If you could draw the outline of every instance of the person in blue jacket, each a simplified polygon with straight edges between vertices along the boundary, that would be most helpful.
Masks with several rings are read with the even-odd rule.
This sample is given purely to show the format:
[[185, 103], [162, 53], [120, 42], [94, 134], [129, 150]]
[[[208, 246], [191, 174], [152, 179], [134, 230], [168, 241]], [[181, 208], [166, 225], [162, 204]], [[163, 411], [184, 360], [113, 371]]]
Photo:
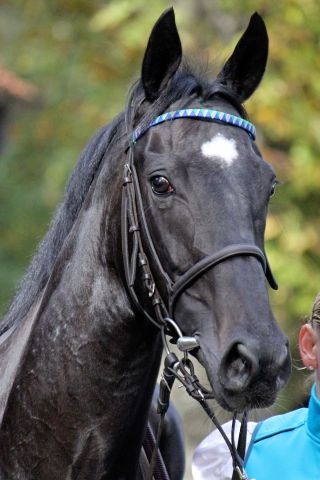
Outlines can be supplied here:
[[[299, 337], [299, 347], [301, 358], [305, 368], [315, 373], [315, 382], [312, 388], [308, 408], [301, 408], [285, 414], [274, 416], [257, 424], [249, 421], [248, 427], [247, 450], [245, 460], [245, 470], [249, 479], [256, 480], [320, 480], [320, 320], [320, 294], [318, 294], [313, 305], [310, 321], [301, 327]], [[230, 480], [232, 476], [232, 464], [229, 452], [218, 431], [215, 430], [199, 444], [193, 455], [192, 472], [194, 480]], [[224, 425], [225, 432], [230, 436], [231, 422]]]

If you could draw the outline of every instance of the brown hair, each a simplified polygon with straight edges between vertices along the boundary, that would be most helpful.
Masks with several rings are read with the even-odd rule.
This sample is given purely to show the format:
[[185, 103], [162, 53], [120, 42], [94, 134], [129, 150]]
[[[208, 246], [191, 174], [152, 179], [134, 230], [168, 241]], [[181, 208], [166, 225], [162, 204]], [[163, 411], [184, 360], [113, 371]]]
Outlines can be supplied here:
[[318, 327], [320, 330], [320, 293], [318, 293], [315, 299], [313, 304], [312, 309], [310, 320], [309, 320], [313, 328], [314, 327]]

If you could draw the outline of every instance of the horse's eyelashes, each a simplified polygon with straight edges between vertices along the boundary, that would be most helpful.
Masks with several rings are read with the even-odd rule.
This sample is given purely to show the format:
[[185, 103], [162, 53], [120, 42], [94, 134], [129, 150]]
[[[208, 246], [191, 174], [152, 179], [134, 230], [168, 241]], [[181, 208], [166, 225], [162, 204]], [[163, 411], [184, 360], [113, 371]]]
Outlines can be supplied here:
[[151, 186], [154, 193], [158, 195], [163, 195], [172, 193], [174, 190], [170, 182], [165, 176], [157, 175], [158, 176], [153, 176], [151, 179]]
[[279, 183], [280, 182], [276, 181], [272, 184], [270, 192], [270, 197], [274, 196], [275, 192], [276, 192], [276, 188]]

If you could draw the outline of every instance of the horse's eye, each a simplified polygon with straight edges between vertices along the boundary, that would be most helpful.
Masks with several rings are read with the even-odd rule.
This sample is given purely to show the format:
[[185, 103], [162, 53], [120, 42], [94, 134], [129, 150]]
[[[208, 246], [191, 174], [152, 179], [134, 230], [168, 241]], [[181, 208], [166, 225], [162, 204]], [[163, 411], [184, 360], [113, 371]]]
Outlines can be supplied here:
[[275, 194], [276, 188], [278, 182], [274, 182], [271, 188], [270, 193], [270, 197], [274, 195]]
[[174, 190], [172, 186], [167, 178], [163, 176], [155, 176], [151, 178], [151, 185], [153, 192], [159, 195], [168, 194], [168, 193], [172, 193]]

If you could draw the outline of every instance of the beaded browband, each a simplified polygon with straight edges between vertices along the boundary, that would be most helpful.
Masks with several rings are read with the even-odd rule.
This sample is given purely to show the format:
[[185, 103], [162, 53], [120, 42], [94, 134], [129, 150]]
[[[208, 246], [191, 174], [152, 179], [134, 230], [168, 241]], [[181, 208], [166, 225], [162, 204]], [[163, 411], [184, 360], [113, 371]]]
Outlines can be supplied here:
[[145, 128], [138, 127], [133, 133], [132, 138], [132, 143], [136, 143], [137, 140], [150, 128], [166, 121], [182, 118], [196, 118], [231, 125], [241, 128], [247, 132], [254, 141], [256, 137], [256, 130], [254, 125], [248, 121], [240, 117], [223, 112], [210, 109], [205, 109], [193, 108], [191, 109], [182, 109], [165, 113], [157, 117]]

